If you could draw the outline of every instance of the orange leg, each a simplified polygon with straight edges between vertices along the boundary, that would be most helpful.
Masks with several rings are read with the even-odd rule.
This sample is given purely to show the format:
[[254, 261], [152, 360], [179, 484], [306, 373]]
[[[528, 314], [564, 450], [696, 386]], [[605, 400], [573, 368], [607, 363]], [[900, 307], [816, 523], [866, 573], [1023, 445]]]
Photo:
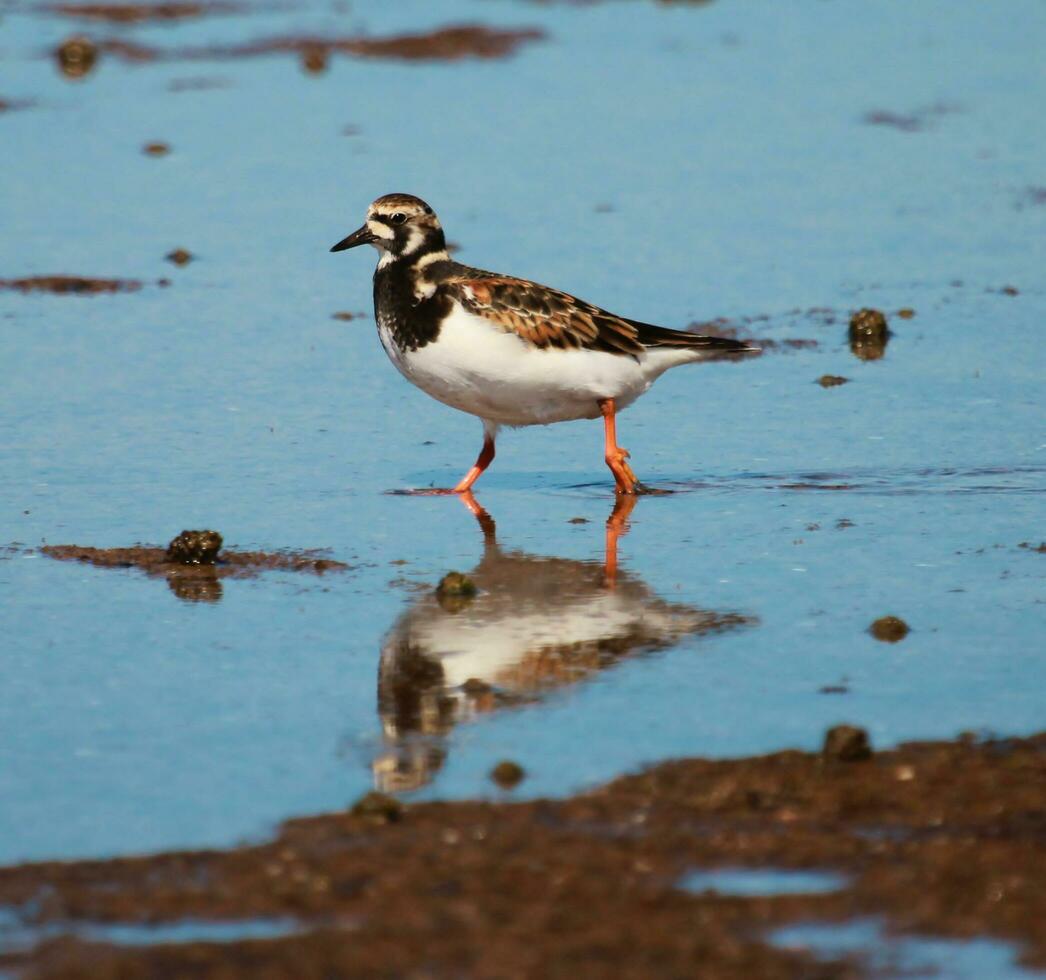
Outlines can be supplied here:
[[617, 552], [618, 540], [628, 532], [628, 519], [636, 503], [636, 495], [618, 495], [611, 515], [606, 524], [605, 559], [605, 576], [608, 589], [613, 590], [616, 584], [618, 565]]
[[466, 490], [460, 494], [459, 498], [476, 519], [484, 535], [485, 545], [496, 545], [495, 535], [496, 531], [496, 526], [492, 517], [476, 500], [471, 491]]
[[635, 494], [638, 481], [627, 462], [629, 455], [628, 451], [618, 446], [616, 438], [615, 407], [613, 399], [605, 399], [598, 402], [605, 424], [605, 459], [614, 476], [617, 494]]
[[483, 446], [476, 462], [461, 480], [454, 488], [452, 492], [463, 494], [468, 493], [475, 482], [495, 458], [495, 442], [493, 436], [485, 430]]

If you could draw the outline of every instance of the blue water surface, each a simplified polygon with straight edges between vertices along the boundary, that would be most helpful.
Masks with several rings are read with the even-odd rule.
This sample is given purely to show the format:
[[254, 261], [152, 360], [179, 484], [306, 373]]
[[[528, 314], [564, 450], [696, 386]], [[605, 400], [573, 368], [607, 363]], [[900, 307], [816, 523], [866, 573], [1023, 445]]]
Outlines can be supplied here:
[[[0, 98], [34, 102], [0, 114], [0, 279], [59, 273], [144, 279], [139, 292], [91, 297], [0, 294], [0, 762], [0, 862], [224, 845], [264, 836], [284, 817], [339, 808], [394, 773], [418, 799], [485, 795], [491, 765], [507, 756], [528, 771], [516, 795], [566, 794], [671, 755], [725, 756], [818, 745], [827, 726], [843, 721], [866, 726], [876, 747], [970, 730], [1022, 735], [1044, 725], [1044, 575], [1043, 522], [1046, 214], [1035, 189], [1046, 187], [1046, 8], [1036, 0], [871, 5], [860, 3], [568, 4], [411, 0], [340, 8], [318, 2], [189, 21], [113, 28], [58, 19], [24, 3], [5, 7]], [[415, 192], [434, 204], [462, 260], [552, 283], [623, 314], [673, 326], [725, 316], [762, 339], [817, 341], [737, 363], [674, 370], [619, 421], [640, 478], [677, 493], [639, 499], [619, 544], [622, 630], [614, 641], [598, 580], [614, 498], [597, 422], [506, 432], [476, 497], [496, 523], [497, 546], [525, 571], [488, 586], [470, 620], [451, 620], [429, 593], [446, 570], [473, 571], [492, 544], [457, 499], [389, 495], [386, 490], [453, 484], [479, 450], [480, 425], [411, 389], [386, 362], [369, 319], [372, 254], [327, 254], [381, 192]], [[81, 81], [63, 79], [47, 51], [75, 30], [166, 47], [241, 42], [288, 33], [387, 35], [465, 21], [545, 31], [509, 58], [439, 63], [333, 57], [324, 74], [303, 73], [295, 56], [128, 64], [108, 55]], [[319, 578], [282, 572], [224, 584], [219, 602], [189, 602], [140, 572], [52, 561], [39, 546], [160, 544], [191, 527], [214, 527], [237, 549], [324, 549], [351, 568]], [[418, 693], [418, 704], [455, 702], [440, 723], [381, 699], [379, 670], [407, 623], [444, 671], [443, 687]], [[858, 360], [845, 340], [849, 312], [865, 305], [886, 311], [894, 333], [882, 359]], [[614, 648], [610, 660], [550, 673], [551, 631], [577, 650]], [[555, 567], [581, 583], [544, 610], [520, 592]], [[896, 645], [874, 640], [867, 626], [886, 613], [903, 617], [912, 632]], [[492, 706], [461, 694], [470, 678], [507, 693]], [[707, 630], [698, 613], [737, 614], [734, 628]], [[174, 92], [169, 85], [203, 77], [225, 86]], [[181, 245], [197, 259], [177, 269], [162, 258]], [[173, 148], [161, 159], [140, 152], [158, 138]], [[824, 373], [851, 379], [827, 390], [814, 383]]]

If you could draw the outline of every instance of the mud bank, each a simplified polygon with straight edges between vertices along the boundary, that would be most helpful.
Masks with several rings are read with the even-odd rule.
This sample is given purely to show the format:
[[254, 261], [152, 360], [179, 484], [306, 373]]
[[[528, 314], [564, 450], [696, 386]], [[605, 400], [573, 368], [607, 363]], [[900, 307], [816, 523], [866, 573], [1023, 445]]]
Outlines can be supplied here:
[[[165, 548], [137, 545], [125, 548], [100, 548], [75, 545], [50, 545], [40, 548], [41, 553], [56, 560], [80, 562], [102, 568], [123, 569], [136, 569], [151, 577], [165, 579], [173, 592], [184, 601], [216, 602], [223, 596], [222, 579], [251, 579], [267, 571], [277, 571], [305, 573], [321, 576], [326, 573], [346, 571], [349, 567], [346, 563], [332, 559], [320, 551], [281, 551], [273, 552], [222, 550], [199, 561], [183, 557], [176, 548], [186, 531]], [[218, 548], [222, 539], [218, 536]]]
[[[698, 963], [701, 977], [858, 977], [868, 970], [859, 958], [828, 960], [772, 945], [768, 931], [785, 924], [879, 917], [889, 931], [956, 937], [986, 936], [1014, 942], [1028, 965], [1046, 966], [1046, 848], [1046, 733], [1027, 739], [914, 743], [879, 753], [834, 753], [787, 752], [730, 761], [691, 759], [667, 762], [564, 801], [375, 804], [285, 823], [272, 842], [225, 851], [172, 853], [140, 858], [25, 865], [0, 870], [0, 903], [20, 912], [31, 927], [49, 927], [51, 938], [0, 961], [33, 977], [442, 977], [691, 976]], [[53, 924], [260, 920], [297, 922], [298, 930], [245, 941], [119, 946], [54, 935]], [[716, 867], [830, 870], [840, 876], [837, 890], [741, 897], [712, 890], [689, 892], [678, 887], [687, 874]]]

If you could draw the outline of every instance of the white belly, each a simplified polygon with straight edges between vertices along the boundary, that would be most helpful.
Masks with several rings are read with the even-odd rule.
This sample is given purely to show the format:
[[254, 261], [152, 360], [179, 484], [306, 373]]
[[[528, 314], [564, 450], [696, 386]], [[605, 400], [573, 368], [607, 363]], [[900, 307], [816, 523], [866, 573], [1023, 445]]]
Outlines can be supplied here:
[[666, 368], [692, 358], [677, 352], [652, 351], [635, 357], [583, 350], [538, 349], [456, 304], [435, 341], [415, 351], [398, 351], [387, 328], [379, 322], [379, 337], [391, 360], [406, 378], [431, 396], [448, 405], [496, 423], [517, 426], [600, 417], [599, 400], [613, 398], [617, 409], [624, 408], [645, 392]]

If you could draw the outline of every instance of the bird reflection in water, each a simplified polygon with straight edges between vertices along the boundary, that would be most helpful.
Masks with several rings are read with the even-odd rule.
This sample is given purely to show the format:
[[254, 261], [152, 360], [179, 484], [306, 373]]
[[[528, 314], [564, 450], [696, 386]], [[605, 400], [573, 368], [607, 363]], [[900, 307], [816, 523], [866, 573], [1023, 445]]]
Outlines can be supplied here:
[[480, 563], [467, 575], [477, 588], [473, 598], [429, 593], [413, 602], [389, 631], [381, 652], [378, 682], [378, 708], [385, 744], [372, 764], [376, 787], [385, 792], [410, 792], [428, 783], [446, 760], [447, 736], [454, 726], [498, 709], [537, 702], [549, 693], [579, 681], [626, 658], [669, 648], [688, 636], [741, 627], [756, 620], [738, 613], [720, 613], [662, 600], [634, 575], [618, 570], [617, 544], [625, 533], [637, 497], [619, 495], [606, 525], [605, 562], [571, 560], [503, 550], [497, 542], [495, 522], [469, 493], [460, 496], [476, 518], [483, 535], [484, 551]]

